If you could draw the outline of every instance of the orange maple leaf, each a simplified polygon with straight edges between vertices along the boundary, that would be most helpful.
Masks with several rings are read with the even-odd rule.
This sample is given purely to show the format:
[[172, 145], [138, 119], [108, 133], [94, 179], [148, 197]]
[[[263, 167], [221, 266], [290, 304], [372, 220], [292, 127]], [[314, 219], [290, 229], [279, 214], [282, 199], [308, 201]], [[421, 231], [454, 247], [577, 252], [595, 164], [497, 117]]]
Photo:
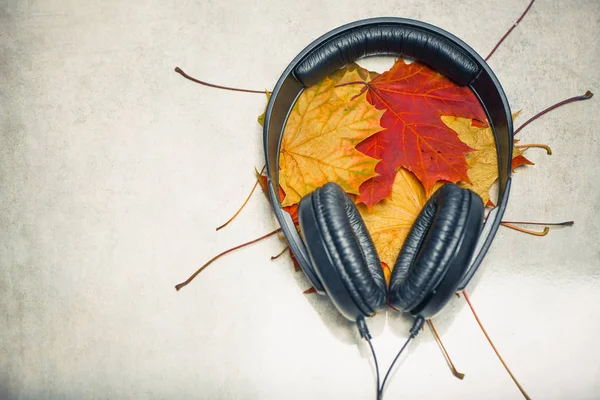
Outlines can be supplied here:
[[393, 184], [391, 198], [382, 200], [369, 209], [363, 204], [357, 205], [376, 247], [381, 262], [385, 263], [388, 267], [393, 269], [397, 257], [406, 237], [414, 222], [428, 198], [423, 186], [413, 173], [401, 167], [397, 173]]

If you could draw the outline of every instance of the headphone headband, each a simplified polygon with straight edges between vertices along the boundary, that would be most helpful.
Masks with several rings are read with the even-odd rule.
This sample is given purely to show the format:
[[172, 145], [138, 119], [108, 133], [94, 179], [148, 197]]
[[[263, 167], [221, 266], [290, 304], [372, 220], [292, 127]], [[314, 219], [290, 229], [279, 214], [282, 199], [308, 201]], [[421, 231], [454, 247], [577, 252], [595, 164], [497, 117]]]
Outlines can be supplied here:
[[480, 71], [478, 64], [459, 46], [453, 43], [445, 37], [423, 26], [399, 24], [396, 19], [378, 19], [374, 24], [368, 20], [363, 24], [351, 24], [329, 33], [327, 38], [321, 41], [311, 50], [303, 58], [294, 69], [294, 76], [307, 87], [315, 84], [336, 70], [353, 61], [371, 55], [402, 55], [417, 59], [443, 74], [462, 86], [468, 85]]
[[425, 63], [461, 85], [468, 85], [478, 98], [485, 111], [494, 135], [498, 157], [499, 193], [496, 207], [490, 212], [483, 228], [472, 260], [457, 290], [462, 290], [468, 283], [483, 259], [495, 235], [506, 207], [510, 190], [513, 137], [512, 117], [509, 105], [501, 85], [487, 63], [469, 46], [451, 34], [437, 27], [415, 20], [388, 17], [363, 20], [342, 26], [320, 37], [304, 49], [287, 67], [274, 88], [266, 110], [264, 125], [264, 143], [268, 188], [276, 217], [295, 257], [317, 291], [323, 295], [324, 289], [312, 267], [307, 251], [289, 214], [282, 209], [279, 193], [279, 158], [284, 129], [290, 112], [296, 100], [305, 88], [318, 82], [326, 76], [347, 64], [365, 56], [380, 55], [409, 56]]

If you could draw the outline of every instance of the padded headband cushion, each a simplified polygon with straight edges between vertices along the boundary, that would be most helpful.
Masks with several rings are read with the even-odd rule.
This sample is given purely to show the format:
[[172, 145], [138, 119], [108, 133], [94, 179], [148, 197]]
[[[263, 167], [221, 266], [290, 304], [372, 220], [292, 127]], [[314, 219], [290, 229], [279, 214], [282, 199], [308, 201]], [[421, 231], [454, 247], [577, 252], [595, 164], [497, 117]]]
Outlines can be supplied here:
[[[386, 284], [378, 256], [371, 238], [361, 217], [355, 205], [338, 184], [328, 183], [312, 193], [315, 214], [321, 238], [306, 238], [308, 247], [313, 240], [322, 240], [330, 255], [333, 265], [315, 265], [317, 269], [330, 267], [334, 268], [359, 309], [366, 315], [371, 315], [386, 304]], [[336, 296], [333, 292], [329, 296]]]
[[317, 83], [326, 76], [349, 63], [366, 56], [379, 55], [401, 55], [414, 58], [430, 66], [460, 85], [469, 85], [480, 71], [479, 66], [463, 49], [442, 36], [420, 27], [404, 26], [397, 24], [380, 24], [359, 26], [343, 32], [320, 45], [309, 53], [294, 70], [295, 76], [303, 85], [308, 87]]
[[[428, 295], [436, 288], [451, 266], [456, 265], [460, 268], [466, 268], [474, 249], [482, 223], [483, 211], [483, 204], [479, 196], [454, 184], [444, 184], [429, 200], [419, 214], [406, 239], [391, 275], [389, 294], [390, 304], [400, 310], [408, 312], [419, 306]], [[458, 251], [466, 249], [470, 251]]]

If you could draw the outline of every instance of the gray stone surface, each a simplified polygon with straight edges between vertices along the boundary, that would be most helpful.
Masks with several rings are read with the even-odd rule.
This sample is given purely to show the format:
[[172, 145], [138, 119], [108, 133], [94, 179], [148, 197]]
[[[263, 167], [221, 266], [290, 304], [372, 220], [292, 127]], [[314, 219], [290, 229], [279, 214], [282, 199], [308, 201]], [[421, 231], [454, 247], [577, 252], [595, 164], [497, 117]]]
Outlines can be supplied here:
[[[373, 397], [374, 377], [367, 349], [325, 299], [301, 294], [309, 285], [285, 257], [273, 263], [268, 259], [284, 246], [275, 237], [226, 257], [208, 268], [194, 283], [177, 294], [172, 287], [214, 254], [277, 228], [265, 199], [257, 193], [237, 220], [222, 232], [213, 230], [232, 214], [253, 185], [253, 166], [263, 166], [261, 131], [255, 120], [264, 108], [264, 96], [220, 91], [191, 84], [171, 71], [175, 65], [213, 83], [270, 90], [284, 67], [309, 41], [340, 24], [361, 18], [388, 15], [421, 19], [451, 31], [485, 55], [524, 9], [529, 0], [479, 1], [245, 1], [143, 1], [5, 0], [0, 2], [0, 399], [160, 398], [245, 399], [363, 399]], [[549, 143], [555, 152], [551, 157], [535, 149], [527, 154], [536, 165], [516, 172], [507, 219], [545, 221], [575, 220], [575, 226], [538, 238], [502, 228], [476, 281], [469, 288], [474, 304], [499, 349], [533, 399], [594, 399], [600, 391], [600, 353], [596, 337], [600, 323], [599, 180], [598, 99], [587, 102], [569, 105], [542, 118], [518, 135], [524, 143]], [[523, 109], [516, 125], [552, 103], [600, 87], [600, 4], [597, 0], [557, 1], [539, 1], [489, 62], [503, 84], [514, 110]], [[435, 323], [465, 380], [453, 378], [430, 332], [425, 330], [411, 347], [390, 384], [385, 398], [517, 399], [521, 396], [491, 351], [463, 300], [457, 298]], [[370, 323], [382, 367], [387, 367], [405, 337], [410, 321], [392, 312], [381, 313]]]

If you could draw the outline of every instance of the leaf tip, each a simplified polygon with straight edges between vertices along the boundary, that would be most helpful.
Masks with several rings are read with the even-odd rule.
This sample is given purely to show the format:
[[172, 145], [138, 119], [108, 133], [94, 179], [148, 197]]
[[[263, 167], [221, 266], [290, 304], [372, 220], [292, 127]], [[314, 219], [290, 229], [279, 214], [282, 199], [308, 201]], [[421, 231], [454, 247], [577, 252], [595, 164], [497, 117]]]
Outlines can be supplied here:
[[452, 371], [453, 375], [457, 378], [461, 380], [463, 380], [465, 375], [464, 373], [461, 373], [457, 371]]

